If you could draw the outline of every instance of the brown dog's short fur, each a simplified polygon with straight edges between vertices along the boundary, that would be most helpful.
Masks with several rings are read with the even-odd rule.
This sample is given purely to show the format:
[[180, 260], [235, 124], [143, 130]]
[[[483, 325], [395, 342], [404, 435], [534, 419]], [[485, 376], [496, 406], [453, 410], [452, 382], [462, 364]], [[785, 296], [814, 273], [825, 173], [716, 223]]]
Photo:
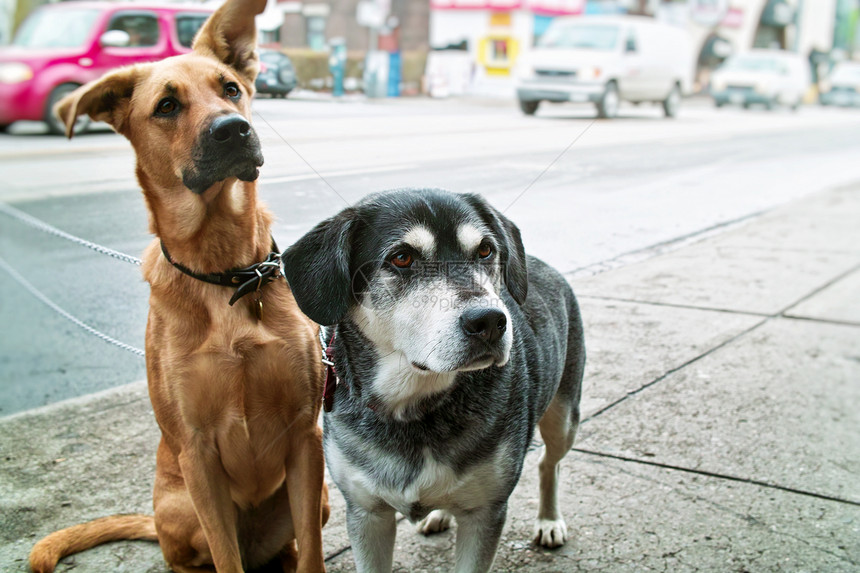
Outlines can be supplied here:
[[[211, 571], [234, 573], [279, 560], [285, 570], [324, 571], [321, 530], [329, 511], [318, 420], [323, 376], [317, 326], [300, 312], [284, 279], [278, 279], [260, 290], [263, 312], [260, 320], [253, 311], [257, 295], [251, 294], [228, 306], [233, 290], [188, 277], [167, 261], [158, 242], [164, 242], [173, 260], [198, 273], [216, 273], [262, 261], [271, 250], [270, 215], [257, 201], [255, 180], [262, 161], [255, 132], [250, 128], [251, 100], [257, 69], [254, 16], [265, 8], [266, 0], [229, 0], [206, 23], [194, 42], [193, 53], [154, 63], [120, 69], [76, 91], [58, 104], [56, 111], [70, 129], [80, 113], [107, 122], [131, 141], [137, 156], [137, 174], [150, 214], [151, 229], [157, 237], [145, 252], [143, 272], [151, 287], [150, 310], [146, 334], [146, 358], [151, 402], [163, 436], [158, 448], [154, 496], [155, 516], [111, 516], [51, 534], [34, 546], [29, 561], [34, 572], [51, 572], [61, 557], [107, 541], [122, 539], [157, 539], [169, 566], [177, 573]], [[224, 136], [214, 136], [216, 122], [226, 118], [248, 123], [225, 144]]]

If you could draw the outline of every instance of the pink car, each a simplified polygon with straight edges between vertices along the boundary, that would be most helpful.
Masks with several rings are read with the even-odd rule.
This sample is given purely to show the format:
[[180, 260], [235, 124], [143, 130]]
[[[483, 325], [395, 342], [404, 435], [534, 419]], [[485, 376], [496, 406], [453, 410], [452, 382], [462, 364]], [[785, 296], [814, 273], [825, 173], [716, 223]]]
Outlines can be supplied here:
[[[197, 5], [150, 5], [137, 3], [90, 2], [63, 2], [39, 7], [22, 23], [11, 46], [0, 48], [0, 131], [17, 120], [44, 120], [52, 133], [63, 133], [64, 128], [51, 113], [52, 105], [76, 87], [99, 77], [112, 68], [142, 62], [154, 61], [188, 52], [194, 36], [213, 10]], [[76, 134], [84, 131], [89, 123], [88, 117], [81, 117], [75, 127]]]

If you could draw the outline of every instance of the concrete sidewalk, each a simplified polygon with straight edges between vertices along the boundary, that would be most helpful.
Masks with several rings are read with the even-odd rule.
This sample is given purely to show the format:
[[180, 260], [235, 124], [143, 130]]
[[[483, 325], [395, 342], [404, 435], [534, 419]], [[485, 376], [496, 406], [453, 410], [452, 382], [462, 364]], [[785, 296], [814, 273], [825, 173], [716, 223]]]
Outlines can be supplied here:
[[[537, 450], [529, 455], [521, 481], [511, 500], [508, 520], [496, 562], [496, 571], [860, 571], [860, 218], [860, 187], [823, 192], [786, 206], [735, 229], [672, 252], [592, 277], [572, 279], [583, 308], [588, 356], [581, 432], [561, 471], [561, 499], [571, 538], [563, 548], [549, 552], [529, 544], [537, 503]], [[57, 528], [116, 512], [149, 512], [157, 432], [143, 382], [0, 420], [0, 571], [23, 572], [32, 542]], [[57, 571], [166, 572], [156, 544], [120, 541], [65, 559]], [[453, 562], [454, 530], [425, 539], [401, 520], [395, 555], [396, 571], [449, 571]], [[354, 571], [341, 496], [333, 489], [333, 513], [324, 535], [329, 571]]]

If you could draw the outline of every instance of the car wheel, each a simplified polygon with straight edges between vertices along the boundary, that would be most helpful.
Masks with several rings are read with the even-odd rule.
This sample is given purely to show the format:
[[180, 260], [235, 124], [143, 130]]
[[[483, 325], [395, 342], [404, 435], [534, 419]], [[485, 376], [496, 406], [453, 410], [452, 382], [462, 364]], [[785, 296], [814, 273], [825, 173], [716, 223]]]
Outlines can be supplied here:
[[529, 101], [519, 100], [519, 105], [522, 112], [526, 115], [534, 115], [539, 107], [540, 101]]
[[714, 103], [715, 107], [720, 108], [724, 107], [725, 103], [724, 101], [719, 100], [715, 100]]
[[620, 105], [620, 97], [618, 93], [618, 89], [616, 83], [613, 81], [607, 84], [605, 91], [596, 105], [599, 118], [610, 119], [615, 118], [618, 113], [618, 109]]
[[7, 130], [9, 126], [9, 124], [0, 124], [0, 133], [5, 133]]
[[665, 117], [672, 118], [676, 118], [681, 102], [681, 92], [678, 84], [676, 83], [666, 98], [662, 103]]
[[[59, 85], [51, 92], [47, 101], [44, 120], [48, 126], [49, 132], [53, 134], [64, 135], [66, 131], [64, 123], [53, 114], [53, 108], [61, 99], [79, 87], [79, 84], [68, 83]], [[77, 118], [73, 127], [72, 133], [76, 135], [85, 132], [91, 122], [90, 118], [86, 115], [82, 115]]]

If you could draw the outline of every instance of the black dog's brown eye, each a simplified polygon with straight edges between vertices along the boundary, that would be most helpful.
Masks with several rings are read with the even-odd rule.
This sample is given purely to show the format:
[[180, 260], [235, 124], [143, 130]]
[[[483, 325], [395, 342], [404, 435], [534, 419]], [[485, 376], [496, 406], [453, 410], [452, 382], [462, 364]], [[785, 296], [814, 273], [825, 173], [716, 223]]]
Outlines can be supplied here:
[[235, 98], [239, 97], [240, 93], [239, 87], [234, 83], [229, 83], [224, 86], [225, 95], [230, 98]]
[[408, 268], [412, 265], [414, 261], [412, 255], [408, 253], [403, 252], [395, 255], [390, 261], [393, 266], [400, 268]]
[[155, 112], [158, 116], [169, 116], [173, 115], [177, 112], [179, 108], [179, 104], [175, 99], [171, 97], [161, 99], [157, 105]]
[[481, 244], [478, 250], [478, 256], [483, 259], [489, 258], [493, 252], [492, 246], [487, 242]]

